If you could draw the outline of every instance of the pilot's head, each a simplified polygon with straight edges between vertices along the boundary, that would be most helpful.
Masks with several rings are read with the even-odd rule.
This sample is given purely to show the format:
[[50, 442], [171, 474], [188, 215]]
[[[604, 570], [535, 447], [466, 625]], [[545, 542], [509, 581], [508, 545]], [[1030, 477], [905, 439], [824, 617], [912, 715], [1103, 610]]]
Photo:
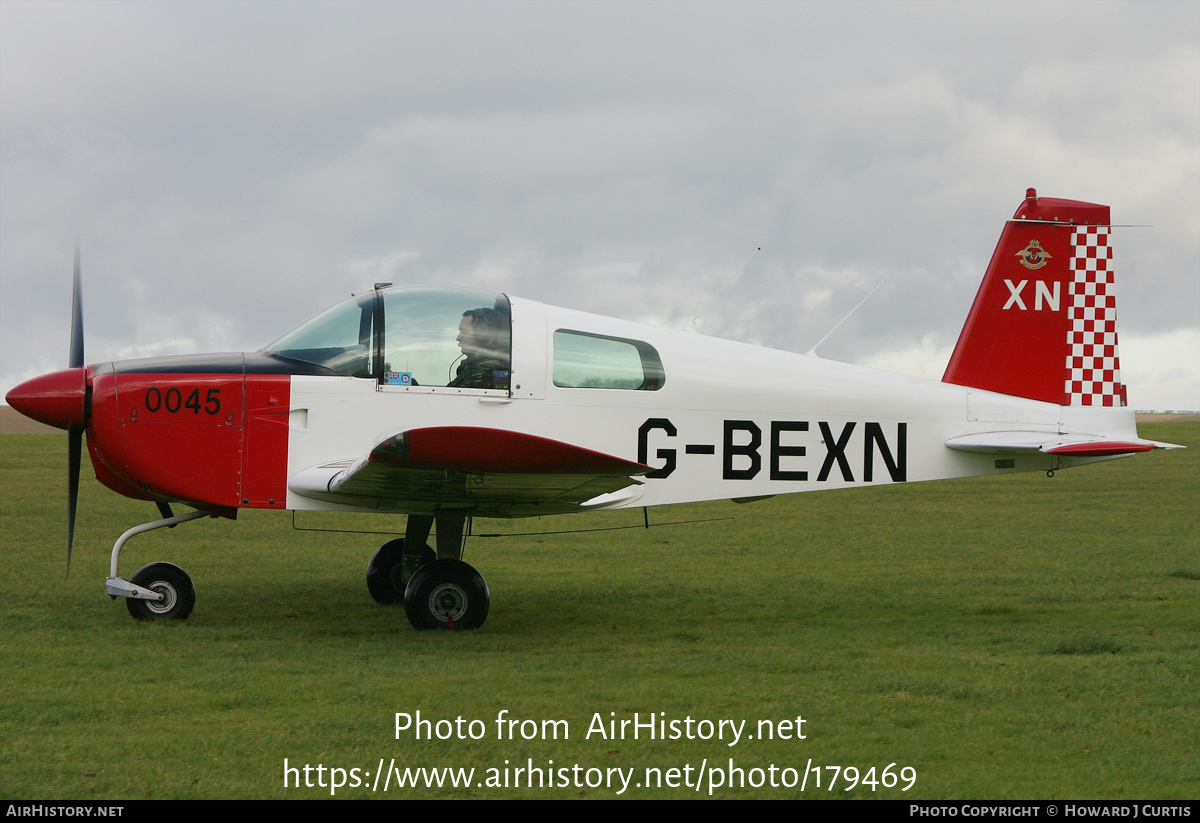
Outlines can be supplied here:
[[460, 321], [457, 342], [465, 356], [488, 356], [507, 359], [508, 353], [507, 329], [500, 314], [493, 309], [481, 308], [465, 311]]

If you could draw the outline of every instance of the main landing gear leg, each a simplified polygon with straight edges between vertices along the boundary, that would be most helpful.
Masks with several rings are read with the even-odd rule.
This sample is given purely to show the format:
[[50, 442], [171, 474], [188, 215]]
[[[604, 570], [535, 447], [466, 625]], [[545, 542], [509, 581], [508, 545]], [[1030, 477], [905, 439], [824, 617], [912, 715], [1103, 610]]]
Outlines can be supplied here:
[[131, 615], [136, 619], [154, 620], [159, 619], [187, 619], [195, 605], [195, 590], [189, 577], [181, 568], [168, 563], [152, 563], [139, 570], [130, 582], [121, 578], [118, 573], [120, 553], [123, 545], [135, 535], [165, 527], [171, 528], [181, 523], [205, 517], [215, 516], [202, 511], [193, 511], [136, 526], [123, 533], [114, 544], [110, 562], [110, 574], [105, 583], [106, 592], [113, 597], [124, 597]]
[[438, 559], [450, 559], [461, 560], [465, 542], [464, 532], [465, 532], [466, 515], [458, 512], [437, 515], [436, 520], [437, 525], [436, 542]]
[[410, 515], [407, 520], [405, 538], [390, 540], [381, 546], [369, 563], [367, 573], [367, 587], [373, 599], [382, 604], [393, 604], [403, 602], [406, 583], [421, 566], [436, 559], [436, 553], [427, 543], [434, 520], [432, 516]]
[[434, 521], [434, 516], [418, 515], [410, 515], [407, 519], [404, 543], [408, 548], [404, 551], [403, 564], [403, 579], [399, 588], [397, 602], [402, 601], [404, 588], [408, 581], [421, 566], [436, 559], [437, 555], [428, 544], [430, 534]]
[[470, 629], [480, 627], [486, 619], [490, 606], [490, 594], [483, 578], [473, 567], [462, 561], [466, 514], [453, 512], [437, 515], [437, 559], [420, 567], [407, 583], [404, 594], [406, 613], [413, 626], [418, 629]]

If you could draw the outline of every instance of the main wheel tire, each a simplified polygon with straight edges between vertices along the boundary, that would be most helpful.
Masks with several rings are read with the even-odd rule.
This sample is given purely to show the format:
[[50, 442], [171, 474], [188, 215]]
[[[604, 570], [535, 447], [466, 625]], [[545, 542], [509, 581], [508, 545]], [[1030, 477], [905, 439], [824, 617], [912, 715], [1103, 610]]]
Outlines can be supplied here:
[[404, 598], [407, 617], [418, 630], [432, 629], [466, 630], [480, 627], [486, 619], [490, 606], [490, 594], [484, 578], [470, 565], [460, 560], [439, 559], [422, 567], [413, 575], [406, 588]]
[[[406, 583], [404, 572], [404, 538], [398, 538], [383, 544], [371, 559], [367, 571], [367, 587], [373, 599], [382, 604], [395, 604], [403, 601]], [[422, 551], [420, 563], [424, 565], [436, 559], [436, 553], [427, 544]]]
[[156, 562], [143, 567], [130, 579], [132, 583], [163, 595], [163, 600], [157, 601], [129, 598], [125, 600], [130, 615], [135, 619], [144, 620], [187, 619], [195, 605], [195, 589], [189, 576], [178, 566], [164, 562]]

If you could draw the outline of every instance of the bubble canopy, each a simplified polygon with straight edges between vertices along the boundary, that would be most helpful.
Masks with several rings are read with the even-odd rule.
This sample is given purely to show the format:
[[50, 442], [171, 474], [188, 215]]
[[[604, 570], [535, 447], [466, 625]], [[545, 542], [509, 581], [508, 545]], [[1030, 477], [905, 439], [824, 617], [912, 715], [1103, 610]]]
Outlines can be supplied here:
[[[485, 359], [488, 364], [506, 369], [511, 357], [511, 315], [508, 299], [501, 294], [461, 288], [459, 287], [384, 287], [352, 296], [291, 329], [262, 350], [268, 353], [321, 366], [348, 376], [370, 378], [389, 384], [435, 386], [447, 386], [455, 380], [457, 365], [465, 358]], [[463, 325], [475, 330], [461, 346]]]

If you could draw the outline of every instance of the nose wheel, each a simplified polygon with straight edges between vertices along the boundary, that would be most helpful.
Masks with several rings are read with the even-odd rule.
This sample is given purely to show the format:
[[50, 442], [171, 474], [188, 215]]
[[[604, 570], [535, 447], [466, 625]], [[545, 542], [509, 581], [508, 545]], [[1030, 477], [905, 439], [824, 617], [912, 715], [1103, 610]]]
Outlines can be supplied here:
[[161, 596], [159, 600], [127, 598], [126, 603], [129, 612], [133, 618], [141, 620], [186, 619], [194, 608], [196, 596], [192, 581], [183, 569], [170, 563], [159, 562], [146, 565], [136, 573], [130, 582]]

